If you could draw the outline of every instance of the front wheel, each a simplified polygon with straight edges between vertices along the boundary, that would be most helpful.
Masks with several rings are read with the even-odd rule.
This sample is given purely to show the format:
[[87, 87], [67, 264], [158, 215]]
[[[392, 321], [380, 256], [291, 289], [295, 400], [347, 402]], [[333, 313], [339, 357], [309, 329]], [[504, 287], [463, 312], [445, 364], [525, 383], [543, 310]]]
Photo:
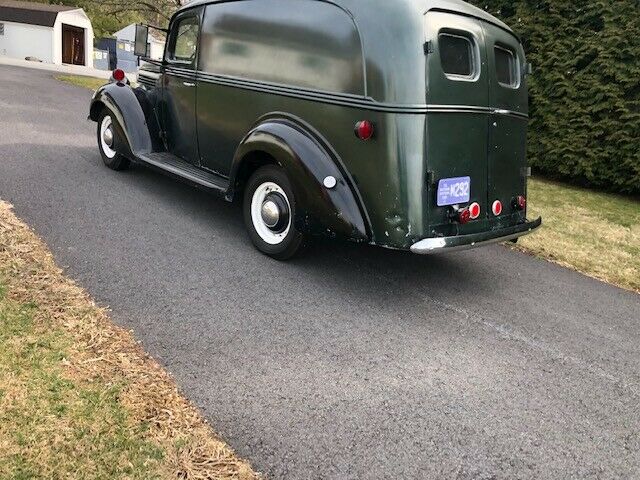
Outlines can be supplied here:
[[250, 178], [245, 188], [243, 210], [245, 225], [252, 241], [258, 250], [278, 260], [288, 260], [303, 250], [306, 245], [306, 239], [304, 235], [296, 230], [292, 223], [296, 210], [296, 200], [286, 173], [279, 167], [272, 165], [268, 165], [257, 170]]
[[117, 124], [110, 111], [105, 108], [99, 116], [97, 127], [97, 139], [99, 148], [104, 164], [111, 169], [119, 171], [125, 169], [129, 166], [130, 162], [127, 158], [115, 151], [115, 145], [118, 133]]

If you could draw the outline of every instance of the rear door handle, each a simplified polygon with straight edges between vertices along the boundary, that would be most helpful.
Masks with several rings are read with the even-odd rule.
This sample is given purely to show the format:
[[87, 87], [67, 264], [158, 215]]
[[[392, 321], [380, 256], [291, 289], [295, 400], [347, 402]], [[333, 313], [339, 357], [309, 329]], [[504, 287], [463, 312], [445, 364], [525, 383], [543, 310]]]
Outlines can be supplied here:
[[189, 82], [183, 82], [183, 85], [186, 87], [195, 87], [196, 85], [195, 83]]

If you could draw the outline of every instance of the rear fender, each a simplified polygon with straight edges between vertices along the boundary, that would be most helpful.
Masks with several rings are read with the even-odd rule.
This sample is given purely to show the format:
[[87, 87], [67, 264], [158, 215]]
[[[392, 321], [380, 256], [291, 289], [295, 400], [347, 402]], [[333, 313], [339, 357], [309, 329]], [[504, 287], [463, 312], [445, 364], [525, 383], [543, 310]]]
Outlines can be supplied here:
[[[307, 126], [286, 118], [265, 118], [246, 135], [236, 152], [230, 174], [232, 189], [229, 196], [233, 196], [235, 190], [240, 189], [242, 165], [257, 152], [269, 154], [287, 173], [297, 200], [297, 208], [294, 224], [299, 231], [317, 235], [345, 238], [360, 242], [370, 241], [370, 227], [365, 220], [366, 214], [350, 176], [342, 166], [337, 155], [320, 137]], [[328, 189], [323, 182], [328, 176], [336, 179], [336, 186]]]
[[159, 134], [160, 130], [153, 106], [155, 102], [149, 97], [149, 93], [140, 88], [133, 89], [127, 85], [116, 83], [110, 83], [99, 88], [95, 93], [91, 102], [89, 119], [97, 121], [102, 110], [106, 108], [112, 113], [122, 130], [117, 138], [122, 140], [114, 145], [115, 150], [128, 157], [133, 158], [143, 154], [163, 149]]

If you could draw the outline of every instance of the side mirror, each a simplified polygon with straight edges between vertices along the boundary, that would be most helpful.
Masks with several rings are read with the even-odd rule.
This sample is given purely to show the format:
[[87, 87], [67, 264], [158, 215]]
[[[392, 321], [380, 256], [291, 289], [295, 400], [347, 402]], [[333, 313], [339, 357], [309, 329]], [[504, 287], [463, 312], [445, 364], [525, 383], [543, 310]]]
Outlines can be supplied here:
[[149, 26], [137, 24], [135, 32], [135, 40], [134, 53], [136, 56], [145, 58], [149, 56], [148, 50], [148, 46]]

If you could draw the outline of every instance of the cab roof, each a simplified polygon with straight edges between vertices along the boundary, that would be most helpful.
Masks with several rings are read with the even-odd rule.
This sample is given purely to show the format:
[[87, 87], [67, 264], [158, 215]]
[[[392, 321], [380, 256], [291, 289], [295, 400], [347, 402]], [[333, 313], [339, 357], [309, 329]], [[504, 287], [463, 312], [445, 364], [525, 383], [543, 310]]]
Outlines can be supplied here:
[[[509, 27], [486, 12], [461, 0], [310, 0], [332, 4], [341, 9], [352, 18], [362, 41], [363, 59], [364, 95], [367, 99], [392, 105], [424, 105], [428, 94], [426, 79], [425, 30], [425, 13], [430, 12], [442, 12], [479, 20], [492, 25], [513, 37], [514, 48], [521, 48], [521, 42]], [[183, 7], [180, 11], [204, 5], [228, 2], [231, 0], [194, 0]], [[282, 16], [282, 22], [287, 23], [286, 11]], [[256, 4], [268, 0], [250, 0]], [[452, 28], [456, 27], [456, 20], [452, 17]]]
[[[421, 15], [431, 10], [450, 12], [476, 18], [493, 24], [513, 34], [513, 30], [504, 23], [485, 11], [461, 0], [395, 0], [391, 2], [390, 0], [371, 0], [364, 2], [361, 0], [313, 0], [316, 1], [324, 1], [335, 4], [347, 11], [357, 20], [362, 17], [367, 17], [378, 9], [384, 10], [386, 15], [390, 6], [400, 14], [407, 14], [409, 10]], [[194, 7], [209, 4], [227, 2], [230, 0], [193, 0], [180, 8], [179, 12]]]

